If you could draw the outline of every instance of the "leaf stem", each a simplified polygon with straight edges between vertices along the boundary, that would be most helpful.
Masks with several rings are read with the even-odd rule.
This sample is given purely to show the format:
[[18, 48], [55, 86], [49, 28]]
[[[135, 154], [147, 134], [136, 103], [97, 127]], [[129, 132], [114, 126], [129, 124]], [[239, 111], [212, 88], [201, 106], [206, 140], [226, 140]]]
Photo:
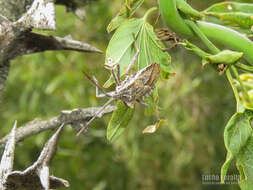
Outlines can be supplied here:
[[226, 75], [229, 82], [231, 86], [237, 103], [237, 111], [239, 111], [240, 107], [240, 99], [239, 94], [237, 89], [233, 83], [233, 79], [231, 74], [230, 69], [227, 69], [226, 71]]
[[[209, 49], [212, 53], [219, 53], [220, 51], [206, 36], [193, 21], [187, 20], [186, 21], [186, 22], [192, 29], [195, 33]], [[236, 99], [237, 105], [237, 111], [240, 111], [240, 99], [238, 91], [236, 87], [233, 83], [233, 78], [229, 69], [227, 69], [226, 75], [229, 81], [234, 93]], [[245, 87], [242, 83], [239, 76], [238, 72], [234, 66], [232, 64], [231, 68], [233, 71], [236, 77], [239, 82], [242, 89], [243, 96], [246, 98], [251, 105], [253, 104], [252, 100], [249, 97]], [[241, 65], [243, 64], [239, 63], [237, 63]]]
[[231, 68], [235, 75], [237, 80], [238, 80], [239, 83], [242, 89], [242, 93], [243, 95], [248, 101], [251, 105], [252, 106], [253, 106], [253, 102], [250, 98], [244, 85], [241, 80], [237, 70], [236, 69], [232, 64]]
[[253, 66], [248, 66], [250, 65], [243, 64], [239, 62], [238, 62], [234, 65], [240, 69], [245, 70], [243, 71], [253, 72]]
[[148, 10], [147, 11], [143, 17], [143, 18], [146, 22], [148, 16], [149, 16], [150, 13], [158, 9], [157, 7], [153, 7]]
[[203, 34], [203, 33], [196, 24], [196, 23], [190, 20], [185, 20], [185, 22], [195, 33], [202, 41], [209, 49], [213, 54], [216, 54], [220, 52], [220, 50], [207, 38], [205, 34]]

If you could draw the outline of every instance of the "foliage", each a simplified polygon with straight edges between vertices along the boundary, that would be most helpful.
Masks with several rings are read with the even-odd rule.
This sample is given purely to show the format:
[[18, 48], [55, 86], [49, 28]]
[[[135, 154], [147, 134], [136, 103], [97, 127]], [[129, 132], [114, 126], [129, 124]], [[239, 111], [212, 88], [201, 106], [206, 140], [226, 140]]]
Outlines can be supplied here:
[[[59, 110], [102, 105], [105, 100], [98, 100], [95, 96], [95, 89], [82, 75], [81, 71], [85, 69], [91, 75], [95, 74], [99, 81], [106, 81], [109, 76], [103, 67], [103, 63], [110, 64], [120, 60], [122, 78], [128, 64], [136, 52], [134, 45], [135, 38], [141, 54], [137, 62], [137, 70], [153, 62], [159, 62], [162, 67], [164, 79], [173, 73], [177, 74], [169, 80], [160, 80], [153, 96], [148, 101], [153, 107], [144, 110], [142, 106], [136, 106], [134, 111], [125, 107], [114, 112], [110, 121], [108, 116], [103, 120], [95, 121], [91, 126], [89, 135], [76, 139], [74, 130], [67, 127], [61, 140], [59, 150], [53, 164], [56, 175], [64, 173], [64, 177], [70, 181], [71, 189], [169, 189], [238, 189], [238, 186], [228, 185], [203, 185], [203, 176], [212, 174], [219, 175], [222, 162], [225, 160], [225, 148], [227, 149], [227, 158], [220, 173], [224, 176], [236, 173], [234, 161], [241, 176], [241, 189], [252, 189], [252, 132], [250, 121], [252, 114], [253, 103], [252, 66], [253, 61], [252, 52], [252, 42], [229, 28], [208, 22], [226, 25], [241, 32], [250, 33], [251, 24], [248, 20], [248, 16], [252, 13], [249, 5], [247, 9], [241, 8], [245, 5], [241, 3], [231, 3], [232, 9], [237, 10], [224, 12], [224, 4], [214, 4], [209, 8], [205, 8], [214, 1], [193, 3], [194, 9], [183, 0], [171, 1], [159, 0], [159, 9], [165, 22], [169, 28], [180, 36], [189, 40], [179, 44], [189, 49], [189, 43], [192, 52], [184, 51], [180, 46], [171, 51], [172, 63], [168, 53], [162, 51], [165, 46], [161, 42], [156, 36], [153, 29], [162, 26], [162, 21], [156, 22], [157, 12], [149, 13], [148, 9], [158, 4], [154, 1], [129, 0], [122, 6], [120, 2], [115, 0], [109, 3], [105, 0], [100, 0], [87, 7], [87, 19], [86, 23], [76, 20], [73, 15], [64, 13], [63, 7], [57, 7], [58, 35], [72, 34], [75, 38], [90, 42], [98, 48], [105, 50], [105, 57], [66, 52], [49, 52], [17, 58], [13, 64], [3, 102], [0, 111], [1, 135], [7, 133], [14, 120], [18, 120], [22, 124], [36, 117], [47, 118], [57, 114]], [[25, 140], [17, 150], [16, 162], [20, 170], [36, 158], [41, 146], [51, 134], [47, 132]], [[203, 70], [191, 53], [193, 52], [202, 57], [204, 64], [209, 63]], [[143, 129], [152, 126], [158, 126], [154, 134], [142, 134]], [[225, 64], [225, 76], [218, 76], [216, 71], [221, 64]], [[193, 37], [198, 37], [207, 48], [204, 49]], [[112, 144], [106, 140], [106, 123], [108, 124], [107, 138], [114, 140]], [[225, 147], [222, 141], [222, 133], [225, 125], [224, 137]], [[114, 34], [106, 34], [106, 27], [109, 32], [116, 30]], [[235, 96], [237, 105], [234, 105], [233, 92]], [[202, 5], [203, 12], [197, 11]], [[120, 12], [116, 14], [116, 6]], [[118, 15], [111, 21], [114, 14]], [[108, 58], [114, 60], [108, 63]], [[120, 121], [124, 116], [126, 120]], [[105, 23], [109, 24], [108, 28]], [[237, 61], [242, 58], [241, 62]]]
[[[251, 162], [249, 158], [249, 150], [251, 150], [251, 141], [252, 131], [250, 121], [252, 117], [252, 112], [253, 104], [245, 85], [240, 79], [239, 72], [247, 74], [247, 72], [252, 72], [252, 59], [248, 51], [253, 51], [253, 43], [246, 37], [236, 31], [220, 25], [207, 22], [215, 22], [222, 23], [222, 22], [206, 17], [204, 21], [192, 23], [193, 16], [188, 12], [184, 11], [184, 15], [177, 14], [177, 10], [175, 10], [171, 13], [170, 18], [166, 17], [168, 11], [172, 10], [171, 6], [174, 6], [176, 1], [169, 1], [159, 0], [161, 12], [162, 12], [168, 26], [172, 24], [171, 20], [175, 18], [181, 19], [181, 23], [177, 25], [182, 27], [177, 32], [182, 35], [195, 35], [200, 38], [202, 43], [208, 48], [212, 55], [205, 52], [196, 46], [188, 42], [184, 43], [184, 46], [203, 58], [202, 62], [203, 66], [207, 63], [216, 64], [217, 68], [221, 75], [226, 69], [226, 74], [234, 93], [237, 103], [237, 109], [235, 114], [231, 118], [225, 128], [224, 135], [224, 139], [227, 152], [227, 158], [221, 170], [221, 182], [223, 183], [227, 181], [231, 182], [232, 180], [226, 178], [229, 165], [233, 159], [236, 159], [236, 163], [241, 177], [237, 179], [241, 189], [252, 189], [253, 187]], [[224, 2], [225, 3], [216, 4], [207, 9], [203, 14], [210, 16], [218, 17], [223, 23], [232, 27], [235, 25], [249, 30], [251, 25], [251, 5], [248, 4]], [[221, 44], [226, 45], [230, 48], [242, 52], [235, 52], [228, 50], [220, 50], [210, 39]], [[240, 63], [239, 60], [243, 55], [247, 62]], [[233, 76], [237, 81], [239, 85], [235, 85], [233, 81]], [[190, 27], [194, 33], [190, 34], [188, 30]], [[244, 42], [248, 45], [247, 49], [243, 46]], [[234, 76], [230, 75], [233, 71]], [[248, 33], [251, 31], [244, 30]], [[177, 5], [180, 0], [178, 0]]]

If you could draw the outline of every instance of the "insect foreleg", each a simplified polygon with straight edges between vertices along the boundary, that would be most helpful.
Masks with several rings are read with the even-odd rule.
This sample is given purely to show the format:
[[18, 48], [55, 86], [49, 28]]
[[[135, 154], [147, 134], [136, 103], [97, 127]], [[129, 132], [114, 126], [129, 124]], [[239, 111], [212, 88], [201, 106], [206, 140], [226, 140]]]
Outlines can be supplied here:
[[[99, 89], [98, 86], [98, 82], [96, 78], [94, 76], [93, 79], [96, 84], [95, 87], [96, 85], [96, 97], [98, 98], [102, 98], [107, 96], [110, 97], [112, 96], [109, 96], [106, 92], [105, 94], [103, 90], [102, 93], [103, 91], [103, 94], [99, 94], [100, 87]], [[102, 87], [101, 86], [101, 88], [102, 88]]]
[[119, 80], [115, 74], [114, 69], [111, 69], [111, 72], [116, 84], [116, 86], [119, 86], [120, 85], [120, 81]]
[[77, 136], [80, 136], [88, 127], [91, 122], [105, 109], [105, 108], [115, 99], [111, 98], [103, 105], [103, 107], [97, 111], [94, 115], [85, 125], [77, 134]]
[[132, 59], [127, 69], [126, 74], [127, 76], [129, 72], [132, 67], [138, 58], [140, 53], [140, 51], [137, 45], [135, 37], [134, 38], [134, 44], [136, 51], [136, 53]]
[[120, 85], [121, 82], [120, 75], [120, 65], [118, 63], [116, 66], [117, 72], [117, 77]]
[[141, 99], [137, 99], [136, 101], [141, 104], [147, 107], [149, 105], [146, 103]]
[[99, 90], [97, 86], [96, 87], [96, 96], [97, 98], [101, 98], [106, 97], [106, 94], [99, 94]]
[[83, 73], [96, 87], [103, 92], [106, 96], [111, 97], [110, 95], [106, 93], [102, 87], [100, 87], [100, 86], [97, 82], [96, 78], [95, 77], [91, 78], [84, 70]]

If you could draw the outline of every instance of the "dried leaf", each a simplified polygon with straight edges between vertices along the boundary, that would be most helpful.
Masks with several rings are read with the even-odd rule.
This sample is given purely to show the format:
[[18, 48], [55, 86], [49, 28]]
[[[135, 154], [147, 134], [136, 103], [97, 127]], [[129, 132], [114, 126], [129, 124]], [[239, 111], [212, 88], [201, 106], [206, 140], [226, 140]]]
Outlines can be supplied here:
[[152, 133], [156, 132], [159, 127], [167, 121], [165, 120], [159, 120], [159, 121], [152, 125], [147, 126], [142, 132], [143, 134], [148, 133]]

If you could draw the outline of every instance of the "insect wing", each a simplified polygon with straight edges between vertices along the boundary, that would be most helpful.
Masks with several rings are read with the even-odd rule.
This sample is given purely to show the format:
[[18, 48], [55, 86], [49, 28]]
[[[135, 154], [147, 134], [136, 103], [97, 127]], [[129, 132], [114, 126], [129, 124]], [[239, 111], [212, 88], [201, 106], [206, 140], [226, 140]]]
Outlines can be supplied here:
[[136, 83], [142, 83], [144, 85], [153, 86], [159, 77], [160, 75], [160, 64], [158, 63], [153, 63], [148, 66], [144, 68], [138, 72], [136, 74], [135, 79]]
[[160, 75], [160, 64], [158, 63], [153, 63], [151, 64], [152, 66], [152, 70], [149, 78], [148, 85], [150, 86], [154, 86], [156, 82]]

